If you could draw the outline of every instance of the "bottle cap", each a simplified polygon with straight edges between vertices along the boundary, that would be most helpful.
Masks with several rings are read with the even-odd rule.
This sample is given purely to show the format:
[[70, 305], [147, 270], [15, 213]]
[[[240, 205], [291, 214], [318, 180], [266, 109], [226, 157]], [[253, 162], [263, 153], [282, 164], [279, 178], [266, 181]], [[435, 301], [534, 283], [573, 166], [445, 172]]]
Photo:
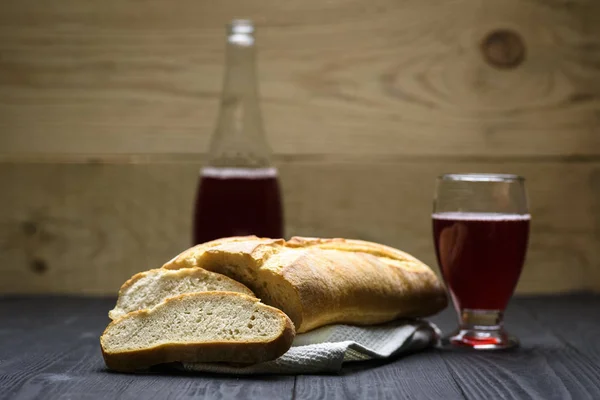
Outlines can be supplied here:
[[252, 34], [254, 31], [254, 25], [252, 21], [248, 19], [233, 19], [229, 25], [229, 29], [230, 33], [237, 34]]
[[235, 19], [230, 22], [228, 26], [228, 42], [232, 44], [243, 46], [252, 46], [254, 43], [254, 38], [253, 34], [255, 29], [252, 21], [245, 19]]

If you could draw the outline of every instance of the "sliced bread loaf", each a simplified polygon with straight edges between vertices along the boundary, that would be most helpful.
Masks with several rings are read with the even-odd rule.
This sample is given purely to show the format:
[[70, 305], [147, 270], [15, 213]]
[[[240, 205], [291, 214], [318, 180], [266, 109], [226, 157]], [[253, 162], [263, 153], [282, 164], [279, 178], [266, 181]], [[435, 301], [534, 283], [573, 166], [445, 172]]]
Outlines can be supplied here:
[[109, 324], [100, 339], [103, 356], [107, 367], [117, 371], [128, 372], [146, 368], [158, 364], [172, 362], [214, 362], [257, 363], [275, 359], [285, 353], [291, 346], [295, 333], [294, 327], [290, 319], [280, 310], [260, 303], [258, 299], [244, 294], [232, 292], [204, 292], [184, 294], [167, 299], [152, 309], [135, 311], [118, 318]]
[[376, 243], [338, 238], [328, 239], [295, 237], [290, 240], [249, 237], [233, 237], [206, 243], [190, 248], [164, 265], [163, 269], [176, 270], [182, 268], [198, 267], [226, 275], [250, 288], [264, 303], [279, 308], [290, 317], [299, 333], [306, 332], [327, 324], [342, 323], [362, 325], [383, 323], [398, 318], [424, 317], [437, 313], [447, 306], [447, 298], [444, 286], [431, 269], [413, 256], [394, 248]]
[[197, 268], [184, 268], [179, 270], [156, 269], [136, 274], [122, 285], [115, 308], [109, 312], [109, 317], [114, 320], [130, 312], [153, 307], [168, 298], [187, 293], [213, 291], [239, 292], [251, 296], [255, 296], [246, 286], [223, 275]]

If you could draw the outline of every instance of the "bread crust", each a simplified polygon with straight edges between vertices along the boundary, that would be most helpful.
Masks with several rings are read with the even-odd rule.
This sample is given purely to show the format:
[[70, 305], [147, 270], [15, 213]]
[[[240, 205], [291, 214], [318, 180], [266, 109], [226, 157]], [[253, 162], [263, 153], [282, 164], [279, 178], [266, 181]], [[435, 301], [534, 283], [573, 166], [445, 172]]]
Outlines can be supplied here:
[[199, 267], [226, 275], [246, 285], [265, 303], [281, 309], [290, 317], [299, 333], [308, 331], [331, 323], [345, 323], [362, 325], [381, 323], [403, 317], [424, 317], [437, 313], [447, 306], [448, 301], [444, 287], [430, 268], [414, 257], [397, 249], [371, 242], [336, 238], [328, 239], [295, 237], [288, 241], [251, 236], [228, 238], [199, 245], [185, 251], [164, 265], [163, 268], [172, 269]]
[[[154, 309], [135, 311], [116, 319], [109, 324], [100, 338], [101, 349], [106, 366], [112, 370], [122, 372], [132, 372], [145, 369], [158, 364], [174, 362], [225, 362], [251, 364], [272, 360], [282, 355], [290, 348], [295, 336], [295, 329], [291, 320], [280, 310], [261, 303], [256, 298], [235, 292], [202, 292], [198, 293], [189, 293], [169, 298]], [[112, 330], [126, 319], [151, 317], [153, 313], [160, 307], [169, 307], [171, 303], [190, 297], [224, 296], [239, 297], [246, 301], [259, 304], [280, 317], [284, 323], [281, 332], [272, 340], [240, 341], [224, 341], [193, 343], [168, 343], [145, 349], [126, 351], [111, 351], [107, 347], [105, 338]]]

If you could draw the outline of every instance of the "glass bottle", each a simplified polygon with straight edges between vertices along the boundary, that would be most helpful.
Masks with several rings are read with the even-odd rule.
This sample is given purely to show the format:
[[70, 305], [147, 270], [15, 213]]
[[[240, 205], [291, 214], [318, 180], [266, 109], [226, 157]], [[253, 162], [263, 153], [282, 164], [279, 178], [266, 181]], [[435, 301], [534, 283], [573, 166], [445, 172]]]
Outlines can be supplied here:
[[207, 163], [201, 171], [195, 206], [193, 229], [193, 243], [197, 244], [223, 237], [249, 235], [278, 238], [283, 237], [283, 212], [277, 170], [271, 163], [271, 151], [264, 133], [256, 73], [256, 54], [253, 22], [246, 20], [234, 20], [228, 25], [225, 75], [216, 130], [211, 140]]

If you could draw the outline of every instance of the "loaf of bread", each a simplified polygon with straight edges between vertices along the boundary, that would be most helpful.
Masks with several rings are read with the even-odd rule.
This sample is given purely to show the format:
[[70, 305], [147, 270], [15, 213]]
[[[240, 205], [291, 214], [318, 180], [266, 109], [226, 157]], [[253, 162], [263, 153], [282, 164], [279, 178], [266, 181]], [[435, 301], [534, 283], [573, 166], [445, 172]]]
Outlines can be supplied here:
[[185, 251], [164, 265], [164, 269], [176, 269], [197, 267], [222, 274], [242, 283], [255, 293], [263, 302], [284, 311], [292, 320], [297, 332], [305, 332], [327, 324], [342, 323], [365, 325], [381, 323], [403, 317], [423, 317], [434, 314], [446, 307], [447, 298], [443, 285], [430, 268], [412, 256], [391, 247], [359, 240], [302, 238], [297, 236], [286, 242], [281, 239], [267, 239], [252, 236], [227, 238], [202, 244]]
[[153, 365], [172, 362], [216, 362], [257, 363], [275, 359], [283, 354], [290, 348], [295, 334], [293, 324], [287, 316], [279, 310], [261, 303], [255, 297], [233, 292], [205, 292], [184, 294], [170, 298], [151, 309], [131, 312], [111, 322], [106, 329], [100, 339], [103, 356], [107, 367], [116, 371], [129, 372], [147, 368]]
[[109, 313], [109, 317], [113, 320], [132, 311], [151, 308], [168, 298], [187, 293], [214, 291], [221, 291], [238, 292], [254, 297], [253, 293], [246, 287], [240, 283], [220, 274], [197, 268], [183, 268], [178, 270], [155, 269], [136, 274], [121, 286], [116, 306]]

